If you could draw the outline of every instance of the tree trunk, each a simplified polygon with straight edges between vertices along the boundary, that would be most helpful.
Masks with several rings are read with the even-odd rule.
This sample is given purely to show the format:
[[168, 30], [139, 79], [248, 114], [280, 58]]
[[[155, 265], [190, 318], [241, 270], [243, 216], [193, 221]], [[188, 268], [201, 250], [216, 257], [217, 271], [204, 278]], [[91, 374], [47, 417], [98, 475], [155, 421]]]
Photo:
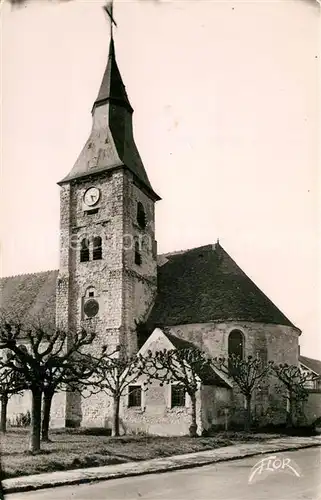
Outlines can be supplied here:
[[112, 436], [119, 436], [120, 434], [120, 421], [119, 417], [120, 405], [120, 397], [118, 396], [114, 396], [113, 399], [113, 412], [112, 431]]
[[191, 403], [191, 417], [192, 421], [190, 427], [189, 426], [189, 431], [190, 437], [197, 437], [197, 432], [196, 413], [196, 394], [195, 392], [191, 394], [190, 393]]
[[54, 391], [45, 391], [44, 394], [44, 405], [42, 421], [42, 440], [48, 442], [49, 440], [49, 432], [50, 416], [52, 400], [54, 395]]
[[2, 394], [1, 397], [1, 432], [4, 433], [6, 432], [7, 416], [8, 394]]
[[252, 397], [251, 395], [247, 395], [245, 398], [246, 406], [246, 412], [245, 416], [244, 429], [246, 432], [250, 431], [251, 427], [252, 416], [251, 413], [251, 401]]
[[291, 392], [289, 390], [288, 397], [288, 410], [287, 414], [286, 427], [290, 428], [294, 426], [294, 414], [293, 416], [294, 410], [293, 397]]
[[5, 496], [4, 498], [4, 491], [3, 489], [2, 482], [5, 478], [2, 468], [1, 463], [1, 459], [0, 461], [0, 500], [4, 500]]
[[31, 388], [32, 394], [32, 400], [31, 423], [31, 430], [29, 448], [29, 452], [36, 453], [40, 451], [41, 431], [41, 413], [42, 393], [41, 389], [37, 388]]

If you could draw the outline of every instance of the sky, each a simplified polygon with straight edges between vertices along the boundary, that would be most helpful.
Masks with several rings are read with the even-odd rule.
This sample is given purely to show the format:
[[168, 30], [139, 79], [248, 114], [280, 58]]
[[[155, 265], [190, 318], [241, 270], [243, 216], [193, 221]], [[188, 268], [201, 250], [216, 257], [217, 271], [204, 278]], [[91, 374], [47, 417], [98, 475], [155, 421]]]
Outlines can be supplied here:
[[[179, 0], [165, 1], [115, 0], [114, 11], [117, 27], [115, 34], [116, 56], [134, 112], [135, 139], [153, 188], [162, 198], [156, 208], [156, 236], [160, 253], [213, 243], [219, 238], [221, 244], [248, 275], [303, 332], [300, 341], [302, 354], [321, 358], [320, 311], [319, 231], [318, 202], [320, 186], [318, 174], [319, 132], [318, 110], [319, 102], [318, 87], [320, 8], [314, 0], [251, 1]], [[13, 8], [6, 2], [1, 7], [1, 202], [1, 276], [59, 268], [59, 181], [70, 171], [89, 134], [91, 126], [91, 107], [96, 97], [106, 63], [109, 41], [109, 27], [102, 9], [105, 0], [76, 0], [68, 2], [48, 2], [36, 0], [21, 8]]]

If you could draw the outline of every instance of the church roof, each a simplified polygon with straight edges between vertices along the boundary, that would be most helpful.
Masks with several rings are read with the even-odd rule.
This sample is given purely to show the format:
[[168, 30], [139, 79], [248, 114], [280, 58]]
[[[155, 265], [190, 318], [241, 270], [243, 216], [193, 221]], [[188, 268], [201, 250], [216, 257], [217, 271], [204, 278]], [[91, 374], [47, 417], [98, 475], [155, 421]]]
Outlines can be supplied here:
[[114, 40], [111, 39], [109, 48], [109, 52], [107, 64], [103, 77], [98, 95], [93, 106], [93, 108], [104, 101], [111, 100], [117, 101], [122, 104], [128, 107], [132, 112], [132, 107], [131, 107], [121, 75], [116, 61], [115, 52]]
[[316, 373], [316, 374], [321, 375], [321, 361], [311, 358], [299, 355], [299, 362], [303, 364], [303, 365], [311, 370]]
[[[206, 385], [215, 385], [230, 388], [229, 384], [215, 371], [213, 367], [207, 365], [201, 368], [197, 373], [202, 382]], [[196, 345], [183, 339], [177, 337], [165, 331], [163, 332], [177, 350], [185, 350], [190, 349], [195, 350], [199, 350]]]
[[[283, 325], [295, 327], [290, 321], [237, 265], [220, 244], [215, 244], [170, 254], [159, 255], [158, 276], [158, 291], [155, 302], [147, 322], [147, 326], [149, 331], [157, 326], [161, 327], [185, 324], [205, 323], [213, 321], [241, 321], [267, 323]], [[55, 319], [56, 283], [58, 270], [14, 276], [0, 279], [0, 309], [9, 310], [20, 316], [30, 314], [36, 316], [45, 316], [52, 323]], [[177, 342], [187, 344], [184, 340], [177, 339]]]
[[[107, 63], [99, 92], [92, 109], [93, 119], [93, 126], [89, 138], [69, 174], [65, 177], [58, 184], [120, 168], [127, 168], [134, 176], [135, 182], [143, 189], [156, 201], [161, 199], [153, 190], [136, 145], [133, 133], [132, 116], [133, 110], [130, 104], [124, 84], [116, 60], [114, 42], [111, 38]], [[96, 119], [96, 113], [99, 113], [99, 108], [107, 104], [111, 104], [105, 107], [103, 113]]]
[[290, 321], [255, 284], [240, 268], [222, 247], [219, 243], [193, 249], [160, 256], [158, 271], [158, 292], [155, 303], [148, 319], [148, 324], [152, 328], [156, 326], [171, 326], [185, 324], [205, 323], [213, 321], [243, 321], [278, 324], [295, 327]]
[[29, 317], [40, 318], [46, 321], [50, 324], [54, 324], [55, 320], [56, 294], [56, 282], [58, 270], [49, 271], [5, 277], [0, 279], [0, 309], [21, 319]]

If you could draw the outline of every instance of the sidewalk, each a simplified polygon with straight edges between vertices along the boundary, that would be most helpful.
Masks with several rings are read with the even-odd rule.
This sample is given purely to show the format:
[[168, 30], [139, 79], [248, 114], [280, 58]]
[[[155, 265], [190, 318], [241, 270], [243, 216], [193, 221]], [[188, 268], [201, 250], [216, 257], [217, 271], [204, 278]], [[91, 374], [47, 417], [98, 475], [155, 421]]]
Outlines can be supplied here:
[[321, 436], [315, 436], [313, 437], [287, 437], [271, 439], [265, 442], [253, 443], [249, 443], [224, 447], [206, 451], [138, 462], [131, 462], [114, 465], [73, 470], [26, 476], [4, 480], [3, 485], [5, 493], [9, 493], [20, 492], [66, 485], [79, 484], [83, 483], [155, 473], [160, 473], [169, 471], [208, 465], [217, 462], [242, 458], [260, 454], [273, 453], [280, 451], [289, 451], [321, 445]]

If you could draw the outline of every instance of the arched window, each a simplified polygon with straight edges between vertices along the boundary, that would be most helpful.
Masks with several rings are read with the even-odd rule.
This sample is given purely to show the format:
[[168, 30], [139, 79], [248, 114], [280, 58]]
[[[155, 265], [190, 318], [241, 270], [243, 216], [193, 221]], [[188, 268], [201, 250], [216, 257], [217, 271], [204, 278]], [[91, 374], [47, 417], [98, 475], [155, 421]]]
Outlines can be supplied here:
[[228, 343], [228, 355], [231, 356], [233, 355], [242, 359], [244, 356], [244, 337], [242, 332], [238, 330], [234, 330], [229, 334]]
[[140, 202], [138, 202], [137, 207], [137, 222], [139, 226], [143, 229], [145, 229], [146, 225], [146, 217], [144, 208], [142, 203]]
[[101, 237], [97, 236], [99, 237], [95, 237], [93, 241], [93, 260], [98, 260], [102, 259], [102, 241]]
[[135, 245], [135, 264], [139, 265], [140, 266], [142, 262], [142, 260], [140, 250], [140, 246], [138, 242], [136, 242]]
[[86, 289], [85, 294], [85, 298], [95, 297], [97, 296], [96, 289], [92, 286], [90, 286]]
[[86, 238], [85, 238], [81, 241], [80, 256], [80, 262], [85, 262], [89, 261], [89, 240]]

